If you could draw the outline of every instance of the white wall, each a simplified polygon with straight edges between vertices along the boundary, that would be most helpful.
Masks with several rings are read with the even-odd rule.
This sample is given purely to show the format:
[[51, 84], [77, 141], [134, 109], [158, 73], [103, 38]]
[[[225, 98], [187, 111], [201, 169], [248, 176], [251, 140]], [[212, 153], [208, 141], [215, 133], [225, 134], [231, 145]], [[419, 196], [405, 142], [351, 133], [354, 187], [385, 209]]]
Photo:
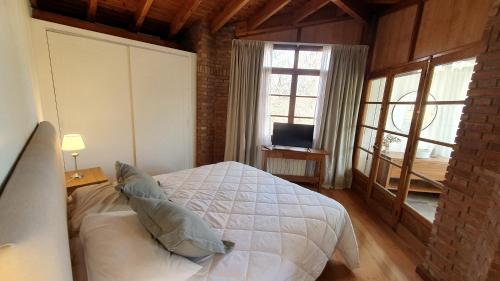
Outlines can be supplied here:
[[34, 84], [32, 62], [32, 46], [30, 38], [30, 8], [28, 0], [0, 0], [0, 183], [3, 181], [36, 125], [37, 121], [35, 102], [33, 96]]

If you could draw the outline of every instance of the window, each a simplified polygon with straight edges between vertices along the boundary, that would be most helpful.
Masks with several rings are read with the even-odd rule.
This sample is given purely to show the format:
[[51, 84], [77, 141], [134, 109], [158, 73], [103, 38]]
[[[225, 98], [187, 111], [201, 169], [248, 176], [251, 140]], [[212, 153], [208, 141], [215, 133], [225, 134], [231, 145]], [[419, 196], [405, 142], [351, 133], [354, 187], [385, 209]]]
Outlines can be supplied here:
[[[370, 79], [365, 90], [365, 98], [362, 104], [363, 110], [360, 115], [360, 125], [358, 132], [354, 162], [355, 170], [368, 178], [368, 190], [370, 198], [387, 203], [385, 207], [392, 210], [392, 214], [397, 217], [402, 207], [409, 208], [431, 222], [434, 218], [437, 204], [445, 179], [446, 172], [455, 141], [469, 84], [474, 70], [475, 58], [457, 60], [458, 56], [467, 58], [467, 52], [462, 55], [454, 54], [448, 56], [414, 63], [380, 73]], [[392, 198], [390, 206], [387, 200], [379, 200], [381, 192], [385, 194], [384, 198]], [[373, 190], [378, 191], [374, 196]]]
[[275, 45], [272, 55], [272, 73], [270, 79], [270, 87], [268, 96], [269, 134], [272, 134], [273, 127], [273, 123], [314, 124], [319, 91], [320, 79], [320, 72], [322, 57], [322, 47], [310, 46], [301, 46]]

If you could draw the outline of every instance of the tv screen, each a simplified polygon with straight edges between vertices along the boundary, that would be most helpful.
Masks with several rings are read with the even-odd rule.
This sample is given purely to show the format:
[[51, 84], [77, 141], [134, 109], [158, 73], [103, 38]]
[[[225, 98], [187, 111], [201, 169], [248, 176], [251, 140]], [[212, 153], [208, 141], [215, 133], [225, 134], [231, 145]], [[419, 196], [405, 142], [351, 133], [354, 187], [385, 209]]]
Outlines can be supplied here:
[[274, 123], [273, 133], [271, 141], [273, 145], [290, 146], [295, 147], [312, 148], [313, 142], [314, 125], [293, 124], [283, 123]]

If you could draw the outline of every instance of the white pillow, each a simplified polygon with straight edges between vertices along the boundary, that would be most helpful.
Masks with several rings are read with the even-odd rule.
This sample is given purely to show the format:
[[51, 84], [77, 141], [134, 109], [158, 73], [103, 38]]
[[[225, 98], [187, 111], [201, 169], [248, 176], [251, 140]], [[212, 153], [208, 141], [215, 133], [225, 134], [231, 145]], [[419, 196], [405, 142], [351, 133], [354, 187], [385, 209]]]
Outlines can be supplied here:
[[121, 211], [87, 215], [83, 220], [80, 231], [80, 236], [83, 246], [88, 278], [89, 281], [170, 281], [186, 280], [200, 270], [201, 266], [184, 258], [168, 252], [156, 242], [138, 220], [136, 213], [129, 211]]

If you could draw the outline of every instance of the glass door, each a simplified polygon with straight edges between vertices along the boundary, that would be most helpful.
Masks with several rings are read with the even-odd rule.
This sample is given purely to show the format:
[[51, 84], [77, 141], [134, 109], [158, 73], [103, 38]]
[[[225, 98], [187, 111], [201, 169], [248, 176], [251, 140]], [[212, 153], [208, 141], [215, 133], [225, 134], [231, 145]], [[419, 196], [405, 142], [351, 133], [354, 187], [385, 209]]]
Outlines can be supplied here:
[[393, 211], [399, 212], [399, 208], [396, 207], [400, 193], [404, 191], [405, 176], [407, 163], [409, 161], [408, 154], [410, 143], [412, 129], [416, 126], [415, 116], [416, 110], [419, 106], [423, 89], [425, 74], [427, 63], [418, 63], [413, 66], [395, 71], [389, 77], [385, 94], [382, 104], [379, 123], [374, 148], [372, 166], [370, 177], [368, 190], [371, 192], [375, 189], [382, 191], [388, 196], [394, 198], [390, 201], [396, 203], [391, 206], [385, 206]]

